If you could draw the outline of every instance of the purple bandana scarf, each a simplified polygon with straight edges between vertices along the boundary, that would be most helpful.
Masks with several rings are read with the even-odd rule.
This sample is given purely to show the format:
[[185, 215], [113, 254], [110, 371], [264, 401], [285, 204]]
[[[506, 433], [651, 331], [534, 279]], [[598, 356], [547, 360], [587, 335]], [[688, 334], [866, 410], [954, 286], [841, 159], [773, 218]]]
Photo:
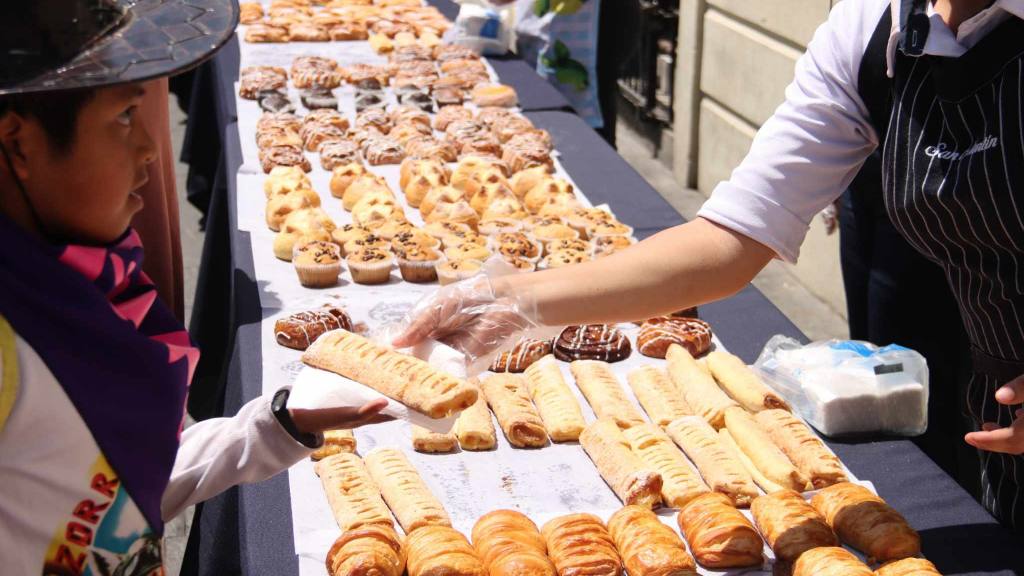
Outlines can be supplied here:
[[[0, 215], [0, 312], [23, 339], [36, 351], [59, 382], [92, 433], [94, 439], [156, 535], [163, 535], [160, 503], [172, 469], [179, 441], [187, 390], [199, 356], [186, 331], [157, 296], [154, 285], [142, 270], [143, 251], [138, 235], [131, 229], [109, 246], [48, 245], [24, 232], [9, 220]], [[40, 434], [46, 434], [46, 422], [38, 422]]]

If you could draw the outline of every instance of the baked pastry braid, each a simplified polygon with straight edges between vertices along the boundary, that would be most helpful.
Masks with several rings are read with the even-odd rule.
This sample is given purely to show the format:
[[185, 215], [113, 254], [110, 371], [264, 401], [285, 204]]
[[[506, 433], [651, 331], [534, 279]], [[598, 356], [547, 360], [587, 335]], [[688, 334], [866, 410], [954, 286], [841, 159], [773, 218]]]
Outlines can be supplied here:
[[933, 563], [925, 559], [919, 558], [907, 558], [885, 564], [875, 571], [875, 576], [942, 576]]
[[477, 553], [484, 565], [489, 576], [556, 576], [555, 566], [547, 556], [545, 542], [536, 525], [527, 517], [519, 512], [511, 510], [497, 510], [486, 514], [478, 519], [472, 530], [472, 542]]
[[557, 517], [544, 524], [541, 531], [547, 546], [548, 554], [555, 566], [559, 576], [622, 576], [621, 562], [610, 535], [601, 520], [592, 514], [581, 513]]
[[548, 355], [528, 367], [524, 373], [528, 390], [548, 432], [550, 439], [555, 442], [572, 441], [578, 440], [586, 424], [575, 396], [565, 381], [558, 363], [553, 356]]
[[486, 570], [467, 540], [461, 533], [448, 526], [427, 525], [417, 529], [408, 534], [406, 541], [408, 576], [487, 576]]
[[493, 449], [496, 445], [496, 434], [490, 412], [485, 397], [477, 386], [478, 398], [474, 404], [462, 412], [456, 420], [453, 430], [462, 449], [476, 451]]
[[713, 428], [702, 418], [695, 416], [688, 416], [674, 421], [666, 428], [666, 432], [696, 466], [704, 481], [711, 490], [728, 496], [736, 506], [745, 507], [760, 493], [750, 474], [734, 453], [721, 445], [721, 440]]
[[777, 409], [790, 410], [789, 406], [781, 396], [764, 384], [759, 376], [739, 357], [724, 351], [713, 351], [708, 354], [706, 360], [707, 366], [720, 386], [743, 407], [749, 411], [756, 412], [767, 409]]
[[599, 419], [586, 427], [580, 437], [581, 444], [594, 463], [600, 474], [624, 504], [636, 504], [652, 508], [660, 504], [663, 481], [661, 475], [632, 452], [628, 442], [614, 421], [607, 419]]
[[693, 414], [676, 387], [665, 372], [653, 366], [649, 365], [629, 371], [627, 379], [630, 387], [651, 420], [663, 428], [676, 418]]
[[327, 571], [330, 576], [402, 576], [405, 565], [405, 556], [400, 538], [390, 525], [367, 525], [360, 528], [346, 531], [337, 539], [328, 552], [326, 560]]
[[870, 561], [884, 562], [916, 556], [920, 553], [920, 537], [899, 513], [865, 487], [847, 482], [843, 482], [823, 489], [812, 497], [811, 503], [844, 542], [868, 555]]
[[724, 427], [724, 415], [727, 408], [738, 406], [736, 402], [720, 389], [713, 378], [704, 371], [686, 349], [678, 345], [671, 345], [667, 351], [668, 371], [671, 379], [682, 395], [684, 401], [695, 413], [705, 419], [716, 429]]
[[429, 453], [446, 453], [455, 451], [459, 444], [456, 436], [452, 431], [444, 433], [434, 432], [420, 426], [413, 424], [411, 427], [411, 433], [413, 449], [418, 452]]
[[840, 547], [823, 547], [809, 550], [800, 556], [794, 565], [792, 576], [871, 576], [875, 574], [871, 569], [850, 552]]
[[757, 527], [778, 558], [787, 561], [794, 561], [804, 552], [813, 548], [839, 545], [838, 539], [826, 522], [800, 494], [792, 490], [782, 490], [758, 497], [751, 503], [751, 510]]
[[664, 502], [671, 507], [679, 508], [695, 497], [709, 491], [708, 487], [668, 436], [654, 424], [645, 423], [624, 430], [623, 434], [628, 441], [632, 450], [643, 462], [661, 475], [663, 482], [661, 493]]
[[336, 430], [330, 430], [323, 432], [324, 440], [323, 445], [311, 454], [311, 460], [318, 461], [338, 453], [354, 453], [356, 450], [356, 440], [352, 431], [348, 429], [340, 429]]
[[371, 477], [362, 460], [355, 454], [341, 453], [326, 458], [315, 465], [315, 470], [320, 479], [331, 510], [341, 530], [346, 531], [363, 526], [377, 524], [392, 526], [392, 515], [382, 499], [377, 485]]
[[712, 491], [693, 499], [681, 509], [676, 520], [690, 547], [690, 551], [701, 565], [710, 568], [735, 568], [761, 566], [763, 560], [763, 543], [755, 528], [740, 511], [733, 506], [731, 500], [726, 496]]
[[772, 484], [768, 486], [762, 485], [766, 492], [774, 492], [778, 487], [794, 489], [801, 492], [808, 489], [809, 481], [786, 456], [749, 412], [737, 407], [726, 410], [726, 430], [744, 456], [750, 460], [756, 470]]
[[319, 338], [302, 356], [304, 362], [314, 367], [329, 370], [372, 388], [393, 399], [434, 418], [441, 418], [469, 407], [476, 401], [478, 392], [464, 381], [434, 369], [425, 362], [378, 345], [359, 335], [343, 330], [335, 330]]
[[540, 416], [531, 401], [526, 386], [521, 377], [513, 374], [497, 374], [487, 378], [480, 383], [488, 404], [498, 420], [510, 444], [516, 447], [540, 447], [547, 443], [547, 432]]
[[620, 428], [625, 429], [635, 425], [645, 423], [644, 419], [633, 403], [628, 399], [609, 365], [604, 362], [593, 360], [577, 360], [570, 363], [570, 369], [575, 379], [577, 386], [583, 393], [598, 419], [612, 419]]
[[384, 448], [371, 451], [364, 459], [369, 474], [377, 485], [381, 494], [404, 530], [408, 533], [420, 527], [433, 525], [450, 526], [450, 518], [442, 505], [431, 492], [415, 468], [400, 450], [392, 448]]
[[786, 410], [770, 409], [755, 413], [755, 418], [771, 439], [809, 480], [816, 490], [847, 480], [843, 467], [838, 457], [833, 454], [810, 428], [798, 418]]
[[662, 523], [653, 511], [637, 506], [626, 506], [618, 511], [609, 518], [608, 529], [624, 564], [627, 573], [631, 576], [697, 576], [694, 558], [689, 554], [683, 541], [672, 529]]

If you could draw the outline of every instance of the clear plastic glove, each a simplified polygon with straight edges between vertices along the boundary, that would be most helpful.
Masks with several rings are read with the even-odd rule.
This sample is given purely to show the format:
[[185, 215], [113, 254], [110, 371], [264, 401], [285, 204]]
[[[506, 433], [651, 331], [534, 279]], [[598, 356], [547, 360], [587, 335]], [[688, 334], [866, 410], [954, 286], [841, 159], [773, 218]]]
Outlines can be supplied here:
[[548, 331], [539, 322], [535, 305], [527, 295], [496, 297], [490, 276], [484, 275], [446, 286], [423, 298], [407, 316], [403, 323], [403, 331], [391, 342], [397, 349], [413, 346], [426, 339], [435, 339], [465, 354], [467, 374], [471, 376], [486, 370], [498, 354], [513, 347], [521, 337], [538, 335]]

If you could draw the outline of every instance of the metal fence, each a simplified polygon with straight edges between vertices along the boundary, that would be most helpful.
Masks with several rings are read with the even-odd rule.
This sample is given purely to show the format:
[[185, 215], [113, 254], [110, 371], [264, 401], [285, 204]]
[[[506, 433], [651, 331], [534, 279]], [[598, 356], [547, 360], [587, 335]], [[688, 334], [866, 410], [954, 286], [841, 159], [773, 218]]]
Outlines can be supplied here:
[[610, 0], [623, 2], [619, 35], [624, 53], [619, 66], [617, 81], [620, 94], [643, 116], [667, 124], [672, 123], [672, 92], [678, 22], [678, 0]]

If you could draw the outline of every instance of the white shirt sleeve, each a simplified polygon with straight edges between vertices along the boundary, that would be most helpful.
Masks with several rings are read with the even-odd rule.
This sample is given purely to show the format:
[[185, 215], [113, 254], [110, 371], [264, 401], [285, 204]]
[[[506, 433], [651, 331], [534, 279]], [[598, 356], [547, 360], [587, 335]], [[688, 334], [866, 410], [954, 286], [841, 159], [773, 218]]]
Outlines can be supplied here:
[[258, 482], [285, 470], [310, 454], [311, 450], [295, 440], [282, 428], [270, 409], [271, 397], [261, 397], [248, 402], [234, 417], [209, 419], [197, 423], [184, 430], [170, 480], [162, 500], [162, 514], [165, 520], [173, 518], [189, 506], [210, 498], [237, 484]]
[[833, 9], [827, 21], [819, 27], [805, 53], [797, 62], [794, 81], [787, 87], [784, 102], [758, 132], [747, 155], [728, 180], [719, 184], [697, 215], [745, 235], [773, 249], [780, 258], [794, 263], [812, 218], [840, 195], [854, 178], [866, 158], [878, 146], [878, 137], [869, 119], [869, 114], [858, 93], [857, 77], [864, 52], [889, 0], [844, 0]]

